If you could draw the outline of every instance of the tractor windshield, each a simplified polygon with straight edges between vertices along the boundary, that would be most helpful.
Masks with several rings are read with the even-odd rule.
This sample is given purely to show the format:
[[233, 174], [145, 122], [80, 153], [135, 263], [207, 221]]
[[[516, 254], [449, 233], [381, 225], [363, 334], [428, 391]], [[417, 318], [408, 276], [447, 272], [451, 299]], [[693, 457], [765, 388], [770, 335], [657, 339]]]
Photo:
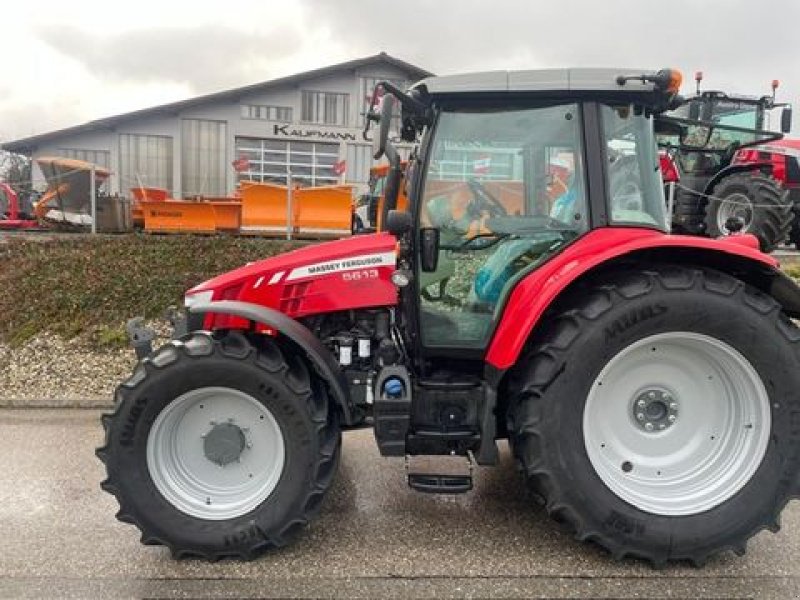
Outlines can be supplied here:
[[427, 172], [420, 207], [421, 226], [439, 229], [441, 244], [437, 270], [433, 273], [419, 273], [423, 342], [429, 346], [483, 348], [506, 296], [517, 279], [588, 229], [586, 190], [583, 162], [581, 112], [577, 103], [510, 110], [444, 110], [440, 113], [429, 151]]

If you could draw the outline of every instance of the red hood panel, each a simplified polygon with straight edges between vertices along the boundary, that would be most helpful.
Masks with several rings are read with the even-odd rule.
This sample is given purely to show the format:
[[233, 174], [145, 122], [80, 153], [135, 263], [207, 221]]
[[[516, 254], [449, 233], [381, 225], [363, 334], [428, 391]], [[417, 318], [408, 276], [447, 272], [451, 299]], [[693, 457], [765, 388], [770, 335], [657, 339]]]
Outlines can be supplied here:
[[[310, 246], [253, 263], [218, 276], [191, 289], [186, 295], [213, 290], [213, 300], [238, 300], [276, 309], [293, 318], [316, 314], [361, 308], [396, 305], [397, 291], [390, 278], [396, 267], [396, 238], [390, 234], [382, 233], [354, 237]], [[233, 325], [219, 323], [226, 317], [215, 317], [213, 325], [217, 327]]]

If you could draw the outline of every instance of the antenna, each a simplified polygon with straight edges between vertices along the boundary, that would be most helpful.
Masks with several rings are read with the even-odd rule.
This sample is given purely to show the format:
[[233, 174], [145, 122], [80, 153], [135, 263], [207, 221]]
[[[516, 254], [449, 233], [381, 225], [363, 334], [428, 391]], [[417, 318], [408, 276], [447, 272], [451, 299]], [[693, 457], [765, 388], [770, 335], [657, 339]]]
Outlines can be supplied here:
[[696, 71], [695, 73], [696, 89], [696, 94], [699, 96], [701, 93], [700, 86], [701, 82], [703, 79], [703, 72], [701, 71]]

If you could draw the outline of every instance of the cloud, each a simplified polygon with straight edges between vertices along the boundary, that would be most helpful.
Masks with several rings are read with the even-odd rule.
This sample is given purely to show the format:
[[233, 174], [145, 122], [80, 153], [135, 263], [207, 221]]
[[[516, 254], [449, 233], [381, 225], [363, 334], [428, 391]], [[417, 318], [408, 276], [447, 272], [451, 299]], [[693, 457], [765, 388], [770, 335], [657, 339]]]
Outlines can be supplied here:
[[88, 33], [75, 27], [50, 25], [38, 28], [38, 37], [61, 54], [80, 63], [95, 77], [110, 82], [167, 82], [185, 84], [193, 91], [201, 93], [268, 79], [266, 72], [271, 62], [283, 60], [302, 43], [302, 35], [296, 27], [285, 27], [275, 31], [265, 27], [261, 32], [248, 32], [229, 27], [207, 24], [190, 28], [162, 27], [124, 31], [111, 35]]
[[800, 1], [778, 0], [757, 7], [749, 0], [678, 0], [664, 1], [602, 0], [561, 0], [552, 3], [539, 0], [437, 0], [408, 0], [390, 13], [365, 7], [361, 0], [301, 0], [308, 13], [332, 32], [346, 32], [347, 43], [354, 53], [373, 53], [377, 47], [441, 74], [486, 69], [512, 69], [575, 66], [607, 66], [655, 68], [677, 65], [690, 75], [700, 68], [720, 86], [736, 86], [739, 91], [756, 91], [752, 85], [767, 91], [770, 79], [796, 76], [795, 24], [800, 22]]

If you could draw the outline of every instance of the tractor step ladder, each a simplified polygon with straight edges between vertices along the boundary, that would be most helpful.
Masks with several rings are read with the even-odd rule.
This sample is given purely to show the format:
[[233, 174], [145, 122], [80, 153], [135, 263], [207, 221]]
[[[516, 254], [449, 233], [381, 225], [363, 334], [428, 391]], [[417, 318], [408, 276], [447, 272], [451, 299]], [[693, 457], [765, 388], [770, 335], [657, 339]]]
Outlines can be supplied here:
[[[473, 489], [473, 468], [474, 462], [471, 451], [465, 456], [433, 456], [415, 457], [406, 455], [405, 468], [409, 487], [417, 491], [425, 493], [450, 494], [465, 493]], [[433, 463], [451, 462], [456, 460], [462, 464], [466, 463], [466, 469], [462, 469], [462, 473], [446, 473], [443, 465], [429, 464], [426, 468], [418, 463], [422, 461]]]

